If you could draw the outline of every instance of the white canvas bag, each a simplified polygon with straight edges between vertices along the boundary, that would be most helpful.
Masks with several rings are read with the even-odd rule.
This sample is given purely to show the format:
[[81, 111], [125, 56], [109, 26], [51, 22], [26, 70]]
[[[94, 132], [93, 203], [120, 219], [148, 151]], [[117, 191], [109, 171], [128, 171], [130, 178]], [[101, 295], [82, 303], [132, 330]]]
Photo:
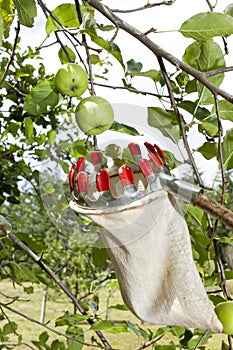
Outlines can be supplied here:
[[118, 279], [123, 300], [130, 310], [140, 319], [153, 324], [164, 325], [173, 325], [210, 330], [216, 332], [222, 332], [222, 325], [216, 315], [202, 283], [193, 259], [189, 234], [187, 225], [174, 198], [162, 189], [131, 203], [127, 207], [114, 208], [107, 210], [94, 209], [81, 207], [74, 201], [70, 201], [70, 207], [75, 211], [87, 215], [102, 228], [102, 237], [114, 267]]

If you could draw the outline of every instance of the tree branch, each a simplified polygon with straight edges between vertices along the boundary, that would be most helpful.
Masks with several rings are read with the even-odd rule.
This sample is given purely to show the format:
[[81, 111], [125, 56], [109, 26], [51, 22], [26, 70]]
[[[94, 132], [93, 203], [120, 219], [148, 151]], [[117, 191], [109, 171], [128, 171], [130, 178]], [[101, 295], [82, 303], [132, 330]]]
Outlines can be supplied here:
[[[160, 100], [163, 98], [169, 98], [169, 96], [168, 95], [164, 95], [153, 93], [152, 92], [139, 90], [133, 87], [121, 86], [114, 86], [106, 84], [100, 83], [96, 83], [95, 81], [94, 85], [102, 87], [104, 87], [112, 89], [126, 90], [130, 92], [132, 92], [136, 94], [140, 94], [146, 96], [146, 95], [151, 96], [153, 96], [159, 98]], [[174, 99], [178, 102], [181, 102], [181, 98], [176, 98]]]
[[152, 8], [155, 7], [163, 5], [168, 5], [168, 6], [173, 4], [174, 2], [174, 0], [169, 0], [167, 1], [163, 1], [158, 3], [154, 3], [152, 4], [148, 3], [145, 5], [137, 8], [131, 9], [122, 10], [120, 9], [112, 9], [112, 12], [117, 13], [130, 13], [139, 11]]
[[126, 22], [121, 19], [112, 12], [108, 7], [104, 5], [100, 2], [96, 0], [86, 0], [88, 3], [101, 13], [107, 18], [115, 25], [121, 29], [128, 33], [139, 41], [151, 51], [154, 53], [157, 58], [163, 58], [169, 62], [177, 68], [182, 70], [194, 77], [206, 87], [214, 94], [220, 95], [228, 101], [233, 103], [233, 96], [225, 91], [219, 88], [210, 82], [205, 75], [206, 74], [195, 69], [181, 61], [171, 54], [166, 51], [156, 44], [151, 40], [144, 34]]
[[0, 87], [1, 87], [5, 80], [8, 73], [10, 67], [14, 59], [14, 57], [17, 46], [19, 36], [20, 28], [20, 24], [18, 20], [17, 25], [16, 29], [15, 27], [16, 32], [14, 41], [13, 48], [11, 54], [11, 56], [5, 69], [0, 81]]
[[142, 350], [147, 348], [151, 346], [157, 342], [162, 338], [164, 337], [165, 333], [164, 333], [157, 338], [147, 343], [146, 343], [139, 347], [134, 350]]
[[200, 192], [197, 196], [194, 201], [194, 205], [200, 208], [213, 217], [214, 217], [233, 230], [233, 212], [229, 209], [213, 200], [207, 197], [207, 196]]
[[162, 58], [158, 56], [158, 61], [167, 87], [172, 107], [176, 115], [179, 125], [184, 145], [185, 148], [187, 152], [189, 161], [197, 178], [198, 182], [200, 186], [203, 186], [203, 182], [201, 178], [195, 162], [192, 155], [187, 138], [185, 129], [185, 125], [183, 121], [182, 117], [179, 112], [179, 110], [175, 102], [174, 96], [171, 84]]

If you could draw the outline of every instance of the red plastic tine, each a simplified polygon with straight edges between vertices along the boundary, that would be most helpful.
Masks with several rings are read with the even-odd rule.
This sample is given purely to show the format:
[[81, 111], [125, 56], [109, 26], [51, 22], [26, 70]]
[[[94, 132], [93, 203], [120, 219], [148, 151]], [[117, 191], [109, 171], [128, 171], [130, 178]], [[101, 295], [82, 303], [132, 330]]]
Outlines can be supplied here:
[[130, 151], [133, 156], [137, 156], [141, 155], [141, 151], [139, 145], [135, 143], [131, 142], [133, 143], [129, 143], [128, 146]]
[[152, 161], [153, 161], [156, 166], [160, 168], [163, 164], [163, 163], [159, 157], [157, 153], [157, 151], [153, 145], [147, 142], [143, 143], [149, 152], [149, 156]]
[[152, 166], [149, 160], [145, 159], [140, 159], [139, 162], [139, 166], [142, 172], [144, 177], [146, 178], [152, 175], [154, 175], [154, 171]]
[[155, 153], [156, 152], [154, 146], [148, 142], [145, 142], [144, 144], [148, 151], [152, 153]]
[[84, 171], [85, 167], [85, 157], [84, 156], [80, 157], [77, 161], [76, 166], [78, 172], [80, 172]]
[[87, 193], [88, 191], [88, 176], [86, 172], [82, 171], [78, 173], [76, 177], [76, 182], [78, 190], [78, 192], [83, 193]]
[[129, 185], [133, 185], [134, 183], [134, 176], [132, 168], [131, 168], [127, 165], [122, 165], [119, 169], [119, 175], [121, 182], [124, 187]]
[[102, 152], [100, 151], [95, 151], [91, 153], [90, 158], [91, 156], [91, 161], [93, 165], [102, 164]]
[[106, 170], [102, 169], [101, 169], [96, 176], [96, 184], [98, 192], [109, 191], [111, 187], [110, 180], [110, 175]]
[[75, 164], [72, 164], [70, 171], [69, 169], [68, 177], [69, 185], [71, 190], [75, 189], [74, 188], [74, 182], [75, 168]]
[[153, 161], [156, 166], [160, 168], [163, 164], [163, 163], [159, 157], [158, 157], [157, 153], [149, 153], [149, 156], [152, 161]]
[[154, 144], [154, 146], [157, 151], [159, 155], [162, 160], [166, 161], [166, 158], [164, 153], [162, 149], [156, 144]]

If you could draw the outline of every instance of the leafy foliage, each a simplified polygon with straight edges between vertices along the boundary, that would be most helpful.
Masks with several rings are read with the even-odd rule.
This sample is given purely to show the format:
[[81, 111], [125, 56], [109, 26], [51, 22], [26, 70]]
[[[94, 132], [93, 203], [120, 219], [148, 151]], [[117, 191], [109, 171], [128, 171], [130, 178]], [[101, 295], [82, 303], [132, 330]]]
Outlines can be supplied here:
[[[52, 208], [56, 207], [60, 214], [68, 209], [68, 201], [53, 201], [58, 186], [64, 186], [64, 198], [69, 198], [67, 182], [63, 178], [56, 184], [53, 180], [59, 165], [63, 172], [67, 172], [71, 163], [95, 148], [93, 140], [78, 137], [75, 128], [68, 132], [65, 127], [72, 124], [72, 117], [79, 100], [59, 95], [54, 86], [54, 74], [48, 74], [42, 54], [49, 46], [54, 45], [54, 53], [62, 64], [70, 62], [82, 65], [89, 74], [89, 93], [94, 94], [103, 81], [111, 80], [111, 72], [116, 69], [122, 82], [120, 88], [141, 97], [152, 95], [154, 104], [150, 103], [147, 122], [152, 131], [158, 132], [179, 149], [183, 140], [187, 149], [192, 135], [203, 140], [203, 144], [190, 151], [190, 155], [201, 154], [209, 165], [208, 160], [215, 160], [225, 177], [213, 184], [214, 188], [210, 196], [219, 202], [224, 199], [228, 208], [233, 209], [232, 189], [233, 147], [233, 128], [223, 129], [222, 122], [233, 122], [232, 97], [226, 94], [217, 95], [226, 75], [226, 48], [215, 37], [227, 37], [233, 35], [232, 7], [224, 13], [211, 11], [197, 13], [180, 25], [177, 35], [193, 40], [183, 52], [182, 63], [189, 66], [181, 70], [178, 58], [174, 60], [170, 54], [157, 49], [158, 66], [144, 67], [144, 62], [123, 52], [123, 46], [118, 34], [120, 27], [142, 42], [142, 50], [154, 47], [147, 34], [139, 33], [105, 8], [106, 19], [100, 16], [98, 9], [105, 3], [93, 0], [59, 4], [54, 10], [40, 1], [28, 0], [0, 0], [0, 42], [1, 48], [0, 77], [0, 284], [10, 280], [13, 287], [22, 286], [26, 294], [33, 294], [36, 285], [43, 286], [49, 294], [66, 292], [71, 297], [74, 312], [66, 311], [54, 320], [55, 329], [64, 329], [63, 339], [51, 340], [49, 329], [43, 330], [37, 338], [26, 339], [6, 307], [13, 306], [16, 312], [20, 308], [9, 292], [7, 296], [0, 294], [0, 349], [18, 348], [25, 342], [38, 349], [64, 350], [83, 349], [88, 334], [92, 334], [91, 343], [98, 347], [105, 346], [110, 349], [107, 339], [109, 334], [134, 334], [144, 348], [167, 350], [180, 349], [209, 349], [208, 342], [214, 334], [198, 330], [166, 326], [155, 329], [147, 325], [139, 325], [123, 318], [119, 321], [105, 318], [101, 312], [99, 296], [104, 288], [109, 289], [109, 295], [119, 288], [112, 266], [96, 225], [84, 216], [75, 217], [76, 228], [69, 232], [55, 227], [46, 212], [43, 202], [39, 178], [43, 178], [43, 165], [50, 161], [48, 151], [55, 165], [51, 170], [44, 196], [49, 200]], [[209, 298], [214, 305], [226, 299], [226, 280], [232, 280], [232, 238], [228, 229], [222, 224], [216, 225], [216, 230], [211, 229], [212, 222], [200, 208], [182, 204], [189, 229], [194, 259], [205, 287], [210, 289]], [[41, 9], [45, 15], [43, 31], [38, 34], [42, 42], [46, 33], [45, 42], [38, 48], [28, 46], [21, 49], [21, 26], [31, 30]], [[105, 148], [105, 156], [113, 158], [118, 165], [134, 162], [127, 148], [122, 149], [113, 142]], [[110, 131], [131, 138], [142, 136], [138, 130], [127, 123], [127, 117], [125, 123], [114, 122]], [[164, 149], [167, 164], [171, 170], [178, 170], [181, 162], [170, 149]], [[35, 261], [19, 246], [11, 240], [7, 233], [12, 232], [22, 245], [38, 257]], [[140, 79], [151, 84], [151, 91], [141, 91], [137, 85]], [[107, 305], [107, 312], [114, 310], [125, 312], [127, 308], [121, 304]], [[53, 279], [43, 266], [42, 261], [55, 272], [57, 279]], [[222, 348], [231, 349], [230, 336], [227, 344], [222, 342]], [[63, 228], [75, 220], [68, 215]], [[161, 60], [175, 65], [165, 67]], [[58, 148], [58, 154], [53, 154], [55, 144]], [[62, 133], [58, 135], [57, 130], [58, 124]], [[189, 158], [188, 162], [195, 163], [195, 159]], [[217, 293], [221, 286], [223, 294]], [[53, 221], [60, 220], [59, 214]], [[222, 257], [224, 264], [218, 263]]]

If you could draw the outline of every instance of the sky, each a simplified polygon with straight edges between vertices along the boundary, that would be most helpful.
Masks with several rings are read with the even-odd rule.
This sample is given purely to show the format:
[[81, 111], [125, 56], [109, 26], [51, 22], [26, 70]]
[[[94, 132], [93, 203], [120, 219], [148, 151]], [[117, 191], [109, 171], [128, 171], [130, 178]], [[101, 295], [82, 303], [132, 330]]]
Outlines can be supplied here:
[[[152, 27], [157, 29], [157, 33], [149, 34], [149, 38], [157, 44], [181, 60], [186, 47], [193, 42], [192, 40], [185, 38], [177, 31], [185, 20], [197, 13], [209, 11], [206, 0], [177, 0], [172, 6], [160, 6], [138, 12], [123, 14], [117, 14], [124, 20], [143, 32], [147, 31]], [[125, 112], [129, 121], [135, 116], [131, 116], [131, 106], [137, 106], [135, 113], [142, 113], [142, 108], [158, 105], [158, 101], [152, 96], [147, 96], [137, 95], [121, 90], [109, 89], [96, 87], [96, 93], [106, 98], [114, 105], [121, 104], [125, 106]], [[125, 62], [133, 58], [135, 60], [143, 63], [143, 70], [154, 69], [159, 69], [155, 56], [135, 39], [120, 30], [116, 40], [119, 44]], [[22, 28], [25, 33], [21, 45], [25, 45], [40, 46], [43, 37], [45, 39], [44, 19], [43, 15], [39, 14], [33, 29]], [[49, 48], [42, 50], [42, 56], [45, 57], [46, 67], [49, 73], [55, 73], [61, 65], [57, 57], [54, 47]], [[118, 0], [106, 0], [102, 2], [111, 8], [126, 9], [139, 7], [145, 4], [147, 0], [130, 0], [126, 1]], [[201, 169], [209, 186], [216, 169], [216, 163], [210, 161], [206, 162], [200, 154], [195, 153], [196, 160], [201, 165]], [[101, 80], [99, 82], [120, 86], [122, 85], [123, 72], [119, 63], [115, 62], [109, 72], [109, 82]], [[153, 82], [149, 79], [137, 77], [133, 81], [133, 85], [137, 88], [144, 91], [155, 91]], [[205, 139], [194, 129], [190, 138], [191, 150], [205, 143]], [[228, 66], [231, 66], [233, 61], [233, 38], [227, 38], [230, 54], [225, 57]], [[233, 73], [228, 73], [222, 86], [226, 91], [231, 92]], [[61, 3], [68, 2], [73, 2], [70, 0], [48, 0], [44, 2], [52, 10]], [[219, 0], [214, 11], [222, 12], [229, 4], [230, 0]], [[172, 66], [170, 71], [175, 71]], [[99, 14], [96, 18], [102, 18]], [[221, 38], [218, 41], [221, 46]], [[226, 123], [226, 129], [230, 126]], [[151, 0], [150, 3], [157, 2]]]

